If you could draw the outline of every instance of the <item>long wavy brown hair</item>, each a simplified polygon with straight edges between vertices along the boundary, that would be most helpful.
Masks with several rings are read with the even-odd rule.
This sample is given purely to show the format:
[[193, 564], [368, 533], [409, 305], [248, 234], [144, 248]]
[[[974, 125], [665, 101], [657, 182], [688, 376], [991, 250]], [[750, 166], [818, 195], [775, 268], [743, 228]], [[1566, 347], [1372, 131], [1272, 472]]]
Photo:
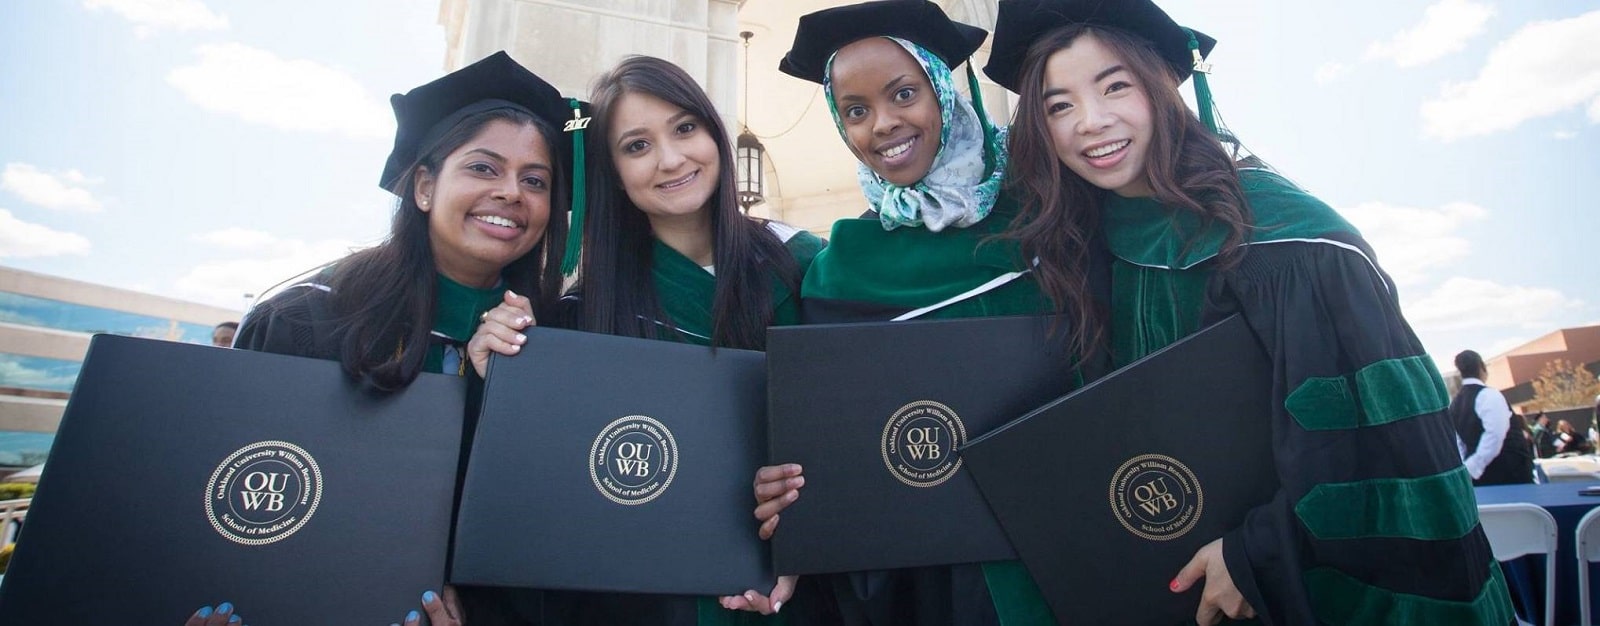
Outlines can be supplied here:
[[1026, 257], [1037, 258], [1036, 279], [1059, 313], [1071, 324], [1070, 345], [1082, 355], [1105, 342], [1105, 306], [1090, 295], [1088, 272], [1092, 247], [1096, 245], [1104, 199], [1108, 193], [1075, 174], [1059, 160], [1048, 126], [1043, 94], [1045, 65], [1051, 56], [1085, 35], [1092, 35], [1122, 61], [1151, 102], [1153, 134], [1145, 169], [1155, 199], [1164, 205], [1201, 216], [1206, 227], [1221, 222], [1228, 231], [1218, 261], [1224, 269], [1236, 264], [1252, 222], [1234, 163], [1217, 138], [1186, 106], [1177, 90], [1177, 75], [1147, 41], [1116, 29], [1074, 23], [1047, 33], [1032, 45], [1024, 58], [1019, 106], [1009, 137], [1011, 155], [1006, 189], [1019, 203], [1021, 209], [1004, 236], [1018, 240]]

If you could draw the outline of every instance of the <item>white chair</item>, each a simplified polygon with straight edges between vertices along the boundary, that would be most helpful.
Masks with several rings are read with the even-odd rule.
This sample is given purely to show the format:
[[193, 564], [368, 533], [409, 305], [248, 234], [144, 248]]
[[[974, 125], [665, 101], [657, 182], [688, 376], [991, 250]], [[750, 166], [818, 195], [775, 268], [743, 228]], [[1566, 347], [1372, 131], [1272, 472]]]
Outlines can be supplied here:
[[1579, 521], [1576, 531], [1576, 554], [1578, 562], [1578, 573], [1577, 582], [1579, 589], [1579, 596], [1581, 623], [1586, 626], [1591, 624], [1591, 603], [1589, 587], [1589, 564], [1600, 560], [1600, 520], [1600, 508], [1592, 509]]
[[1531, 554], [1546, 554], [1544, 625], [1553, 626], [1555, 609], [1555, 556], [1557, 549], [1557, 525], [1550, 513], [1541, 507], [1530, 503], [1479, 504], [1479, 519], [1490, 543], [1494, 558], [1498, 561], [1507, 561]]

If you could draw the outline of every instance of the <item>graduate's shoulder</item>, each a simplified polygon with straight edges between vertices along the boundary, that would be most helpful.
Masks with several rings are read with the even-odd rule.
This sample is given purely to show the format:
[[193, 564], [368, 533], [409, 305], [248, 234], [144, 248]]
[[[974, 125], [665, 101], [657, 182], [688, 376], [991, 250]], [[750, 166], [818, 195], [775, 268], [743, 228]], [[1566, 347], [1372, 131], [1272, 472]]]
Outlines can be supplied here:
[[1249, 206], [1254, 229], [1251, 238], [1251, 243], [1264, 243], [1289, 240], [1313, 241], [1329, 237], [1340, 240], [1360, 239], [1359, 231], [1330, 206], [1277, 172], [1259, 168], [1240, 168], [1239, 180]]
[[765, 221], [765, 227], [781, 241], [802, 269], [806, 268], [823, 248], [827, 246], [827, 241], [808, 231], [787, 223], [774, 220]]

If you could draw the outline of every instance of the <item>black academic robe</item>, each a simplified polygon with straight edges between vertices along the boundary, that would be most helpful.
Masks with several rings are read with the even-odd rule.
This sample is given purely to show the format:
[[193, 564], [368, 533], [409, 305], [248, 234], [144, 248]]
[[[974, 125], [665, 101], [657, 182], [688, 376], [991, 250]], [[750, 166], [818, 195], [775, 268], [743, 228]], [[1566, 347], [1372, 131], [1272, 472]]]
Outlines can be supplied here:
[[[801, 286], [803, 323], [879, 322], [900, 319], [944, 319], [1053, 313], [1053, 308], [1027, 267], [1015, 242], [999, 238], [1017, 211], [1009, 196], [1001, 196], [992, 214], [969, 228], [948, 228], [936, 233], [917, 226], [884, 230], [875, 213], [835, 222], [828, 248], [818, 255]], [[805, 616], [806, 623], [875, 626], [1027, 626], [1050, 624], [1050, 615], [1030, 577], [1018, 562], [912, 568], [801, 577], [800, 590], [833, 600], [807, 607], [821, 612]], [[1102, 262], [1091, 269], [1096, 285], [1108, 282]]]
[[1507, 589], [1478, 521], [1471, 481], [1456, 449], [1443, 382], [1401, 314], [1396, 290], [1359, 234], [1327, 206], [1274, 173], [1246, 169], [1240, 178], [1255, 221], [1242, 260], [1230, 270], [1215, 267], [1223, 234], [1189, 214], [1165, 208], [1148, 199], [1108, 198], [1104, 213], [1107, 240], [1114, 255], [1111, 340], [1118, 365], [1138, 358], [1229, 314], [1241, 312], [1273, 361], [1274, 410], [1270, 424], [1280, 491], [1222, 538], [1225, 564], [1235, 584], [1266, 624], [1476, 624], [1502, 626], [1512, 619]]
[[[723, 609], [716, 598], [705, 597], [601, 592], [545, 592], [544, 610], [547, 620], [542, 624], [568, 624], [588, 626], [786, 626], [790, 624], [827, 624], [790, 618], [806, 610], [806, 597], [797, 592], [779, 615], [763, 616], [758, 613]], [[716, 275], [659, 241], [653, 241], [651, 263], [653, 283], [665, 319], [654, 320], [658, 327], [657, 339], [710, 346], [713, 325], [712, 309], [716, 284]], [[827, 243], [813, 234], [771, 221], [765, 226], [780, 238], [802, 273]], [[791, 325], [799, 322], [799, 305], [790, 281], [771, 276], [772, 325]], [[582, 328], [582, 293], [575, 290], [563, 298], [558, 316], [574, 328]]]
[[[328, 271], [314, 278], [291, 286], [254, 306], [240, 326], [234, 348], [338, 361], [343, 329], [329, 302], [332, 289], [327, 283]], [[475, 330], [478, 314], [499, 304], [501, 288], [482, 290], [465, 287], [441, 277], [434, 339], [424, 369], [437, 374], [448, 368], [452, 373], [469, 376], [469, 387], [458, 480], [464, 476], [481, 399], [482, 381], [462, 358], [460, 348]], [[549, 602], [542, 591], [459, 586], [458, 590], [467, 623], [477, 626], [553, 626], [577, 622], [564, 620], [560, 603]], [[412, 607], [397, 607], [398, 617]], [[541, 320], [546, 326], [556, 320]]]

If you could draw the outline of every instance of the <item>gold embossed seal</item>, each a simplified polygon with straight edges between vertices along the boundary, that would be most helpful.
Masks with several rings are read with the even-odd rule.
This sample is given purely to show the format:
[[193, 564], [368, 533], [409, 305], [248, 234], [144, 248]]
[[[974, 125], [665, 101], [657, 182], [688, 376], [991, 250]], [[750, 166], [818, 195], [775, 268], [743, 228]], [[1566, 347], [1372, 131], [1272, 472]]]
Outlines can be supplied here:
[[1109, 503], [1113, 514], [1128, 531], [1145, 539], [1163, 541], [1181, 537], [1194, 527], [1203, 513], [1204, 495], [1199, 479], [1187, 466], [1170, 456], [1147, 454], [1132, 458], [1122, 464], [1112, 477], [1109, 488]]
[[965, 442], [966, 432], [958, 414], [947, 406], [938, 402], [923, 400], [909, 403], [899, 409], [888, 419], [882, 432], [880, 448], [885, 466], [897, 480], [914, 487], [934, 487], [947, 481], [961, 468], [962, 460], [954, 451]]
[[664, 424], [648, 416], [632, 415], [614, 420], [602, 430], [593, 443], [589, 456], [589, 472], [595, 486], [603, 496], [616, 503], [626, 505], [644, 504], [660, 496], [671, 484], [678, 468], [679, 460], [678, 448], [671, 432]]
[[316, 460], [304, 448], [288, 442], [272, 440], [250, 444], [230, 454], [216, 468], [208, 481], [205, 497], [205, 512], [212, 527], [224, 538], [243, 545], [264, 545], [283, 540], [304, 527], [316, 512], [323, 493], [323, 477]]

